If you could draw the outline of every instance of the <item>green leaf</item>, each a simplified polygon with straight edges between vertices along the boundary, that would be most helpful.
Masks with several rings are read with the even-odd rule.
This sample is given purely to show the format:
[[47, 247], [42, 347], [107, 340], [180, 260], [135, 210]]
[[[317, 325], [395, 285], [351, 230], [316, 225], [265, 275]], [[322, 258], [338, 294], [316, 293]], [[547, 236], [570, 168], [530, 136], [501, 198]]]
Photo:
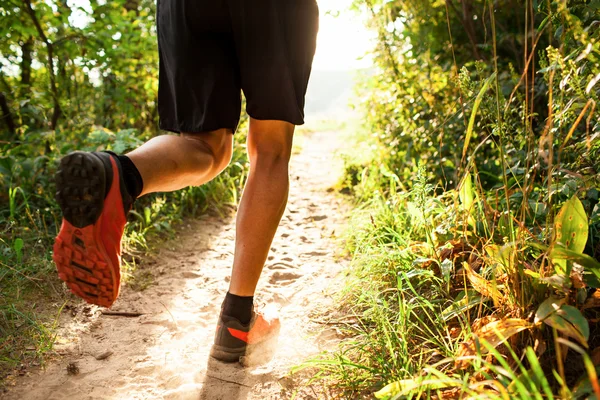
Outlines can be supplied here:
[[600, 280], [597, 275], [592, 272], [590, 272], [584, 271], [584, 273], [583, 280], [586, 285], [593, 288], [600, 288]]
[[[593, 258], [585, 254], [580, 254], [558, 245], [552, 248], [549, 253], [550, 258], [554, 260], [560, 260], [558, 259], [568, 260], [578, 264], [584, 267], [584, 282], [592, 287], [599, 287], [600, 283], [600, 262]], [[544, 245], [532, 242], [529, 245], [534, 248], [544, 251], [548, 251], [548, 247]]]
[[477, 305], [481, 305], [484, 301], [481, 295], [474, 290], [462, 290], [451, 305], [441, 312], [441, 317], [444, 321], [448, 321], [460, 315], [462, 315], [468, 310]]
[[535, 323], [537, 324], [541, 322], [553, 313], [557, 312], [560, 308], [566, 301], [566, 298], [559, 299], [554, 297], [550, 297], [540, 304], [536, 312], [535, 319]]
[[473, 217], [474, 211], [475, 195], [472, 182], [471, 174], [467, 173], [463, 179], [460, 186], [459, 192], [459, 196], [463, 209], [469, 216], [467, 221], [471, 227], [475, 228], [476, 224], [475, 218]]
[[538, 357], [532, 347], [527, 347], [526, 352], [526, 356], [528, 360], [531, 367], [531, 371], [533, 372], [534, 380], [537, 386], [542, 388], [544, 393], [549, 400], [554, 398], [550, 384], [547, 378], [544, 373], [539, 361]]
[[8, 157], [0, 157], [0, 175], [11, 176], [14, 163], [14, 159], [10, 157], [6, 156]]
[[542, 321], [548, 325], [556, 329], [562, 333], [577, 340], [587, 348], [588, 346], [587, 341], [589, 337], [589, 325], [585, 318], [577, 308], [564, 304], [566, 299], [549, 298], [541, 304], [536, 313], [535, 322], [538, 323]]
[[387, 385], [382, 389], [374, 394], [377, 399], [385, 399], [393, 397], [403, 396], [409, 394], [417, 389], [422, 393], [428, 390], [435, 390], [450, 387], [459, 386], [460, 383], [448, 380], [444, 380], [433, 378], [425, 379], [427, 378], [419, 377], [418, 378], [406, 379], [391, 383]]
[[17, 256], [17, 262], [20, 264], [22, 261], [22, 250], [24, 246], [24, 241], [20, 238], [18, 238], [14, 240], [13, 247]]
[[475, 100], [468, 125], [464, 144], [462, 157], [465, 158], [472, 135], [476, 117], [477, 112], [483, 98], [493, 80], [495, 79], [496, 75], [494, 72], [484, 83], [482, 87]]
[[[563, 247], [576, 253], [582, 253], [588, 240], [588, 233], [589, 229], [587, 216], [580, 200], [575, 195], [564, 204], [556, 217], [554, 225], [555, 235], [554, 240], [554, 244], [562, 245]], [[569, 272], [567, 269], [567, 261], [563, 258], [559, 257], [554, 259], [551, 252], [552, 260], [554, 264], [561, 266], [564, 272]]]
[[152, 221], [151, 216], [151, 210], [149, 207], [145, 207], [144, 209], [145, 225], [146, 226], [150, 226]]
[[553, 261], [556, 260], [560, 260], [571, 261], [572, 263], [576, 263], [584, 267], [587, 274], [592, 273], [598, 278], [600, 278], [600, 262], [589, 256], [585, 254], [581, 254], [559, 246], [555, 246], [550, 252], [550, 257]]

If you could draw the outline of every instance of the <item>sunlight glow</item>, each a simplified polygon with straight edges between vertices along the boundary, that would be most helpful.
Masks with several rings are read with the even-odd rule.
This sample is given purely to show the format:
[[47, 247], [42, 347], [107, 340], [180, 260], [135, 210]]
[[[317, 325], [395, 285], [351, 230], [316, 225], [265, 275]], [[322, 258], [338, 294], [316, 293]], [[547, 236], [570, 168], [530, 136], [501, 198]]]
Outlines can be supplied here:
[[372, 41], [376, 38], [376, 34], [365, 27], [364, 17], [349, 10], [352, 0], [318, 0], [320, 11], [320, 26], [316, 52], [314, 60], [313, 68], [317, 70], [349, 70], [372, 67], [372, 58], [366, 54], [372, 47]]

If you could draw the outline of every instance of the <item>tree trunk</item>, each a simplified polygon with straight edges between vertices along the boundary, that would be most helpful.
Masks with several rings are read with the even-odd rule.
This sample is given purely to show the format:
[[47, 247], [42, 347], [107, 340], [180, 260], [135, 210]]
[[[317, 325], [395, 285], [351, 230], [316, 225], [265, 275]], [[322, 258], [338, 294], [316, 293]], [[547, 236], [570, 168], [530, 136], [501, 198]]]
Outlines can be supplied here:
[[5, 94], [2, 92], [0, 92], [0, 108], [2, 112], [2, 116], [1, 119], [4, 120], [9, 132], [14, 136], [16, 136], [16, 125], [13, 119]]
[[22, 0], [27, 12], [35, 26], [40, 37], [46, 46], [47, 52], [47, 63], [46, 67], [48, 71], [50, 79], [50, 89], [53, 101], [53, 105], [54, 107], [51, 120], [50, 128], [54, 131], [62, 112], [60, 106], [56, 78], [54, 70], [54, 51], [52, 43], [48, 39], [39, 21], [31, 4], [31, 0]]
[[21, 84], [28, 93], [31, 85], [31, 73], [32, 57], [33, 47], [34, 41], [32, 36], [25, 41], [21, 47], [22, 52], [21, 73]]

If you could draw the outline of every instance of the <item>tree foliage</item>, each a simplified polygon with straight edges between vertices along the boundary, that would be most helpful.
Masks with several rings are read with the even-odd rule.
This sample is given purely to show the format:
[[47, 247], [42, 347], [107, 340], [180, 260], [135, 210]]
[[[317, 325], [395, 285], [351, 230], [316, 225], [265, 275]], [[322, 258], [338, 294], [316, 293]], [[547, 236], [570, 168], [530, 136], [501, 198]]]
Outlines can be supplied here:
[[77, 138], [95, 124], [110, 129], [135, 128], [141, 131], [154, 128], [156, 120], [157, 58], [155, 39], [155, 2], [143, 0], [91, 1], [83, 6], [76, 6], [67, 1], [3, 0], [0, 6], [0, 73], [2, 97], [7, 101], [2, 110], [2, 138], [6, 140], [24, 140], [26, 135], [36, 131], [50, 130]]

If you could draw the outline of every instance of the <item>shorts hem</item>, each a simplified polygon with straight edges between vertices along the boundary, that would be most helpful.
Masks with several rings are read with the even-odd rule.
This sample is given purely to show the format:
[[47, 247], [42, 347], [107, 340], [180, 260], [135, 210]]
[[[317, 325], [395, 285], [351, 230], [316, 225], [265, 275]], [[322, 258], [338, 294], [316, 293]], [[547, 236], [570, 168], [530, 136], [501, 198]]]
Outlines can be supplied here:
[[184, 125], [173, 124], [166, 122], [165, 123], [161, 122], [159, 125], [159, 129], [170, 132], [177, 133], [181, 133], [200, 134], [221, 129], [227, 129], [234, 133], [236, 132], [239, 123], [232, 127], [231, 125], [227, 126], [223, 124], [215, 125]]
[[248, 112], [247, 110], [247, 114], [252, 118], [258, 120], [271, 120], [282, 121], [290, 123], [296, 126], [300, 126], [305, 124], [304, 118], [300, 117], [292, 118], [285, 117], [274, 115], [257, 114], [253, 112]]

